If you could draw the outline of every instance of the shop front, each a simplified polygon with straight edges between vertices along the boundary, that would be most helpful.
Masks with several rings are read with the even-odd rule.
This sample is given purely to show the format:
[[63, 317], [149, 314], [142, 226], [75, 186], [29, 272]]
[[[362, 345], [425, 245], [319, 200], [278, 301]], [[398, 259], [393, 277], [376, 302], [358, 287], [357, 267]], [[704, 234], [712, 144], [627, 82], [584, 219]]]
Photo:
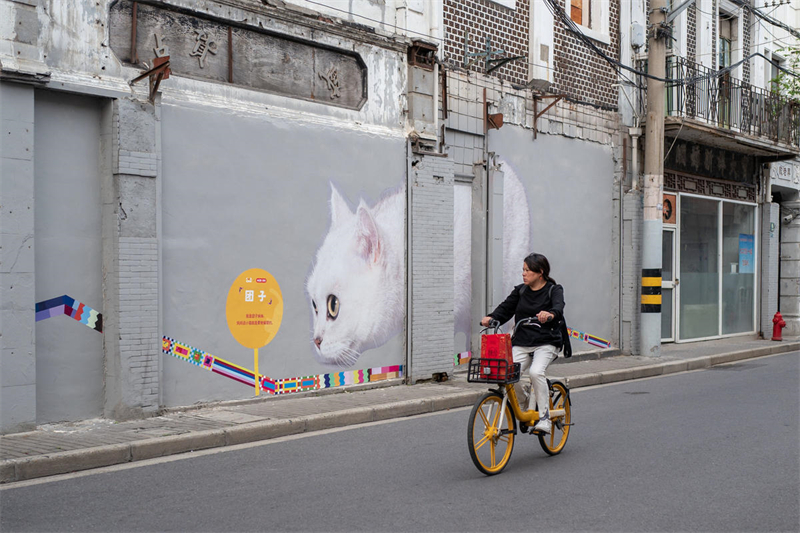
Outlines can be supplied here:
[[757, 256], [758, 244], [756, 188], [753, 184], [703, 178], [666, 171], [665, 176], [662, 269], [662, 342], [696, 341], [745, 334], [754, 334], [757, 330]]

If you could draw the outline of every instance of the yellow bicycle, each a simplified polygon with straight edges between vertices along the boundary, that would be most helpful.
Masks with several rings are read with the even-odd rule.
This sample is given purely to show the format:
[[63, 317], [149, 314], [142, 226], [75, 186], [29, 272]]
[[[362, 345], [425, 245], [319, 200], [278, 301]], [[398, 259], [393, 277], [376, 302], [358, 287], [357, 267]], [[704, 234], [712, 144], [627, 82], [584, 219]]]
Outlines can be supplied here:
[[558, 455], [564, 448], [571, 428], [571, 401], [568, 387], [563, 382], [547, 380], [549, 391], [549, 417], [552, 423], [551, 434], [532, 431], [533, 427], [540, 417], [536, 408], [522, 411], [514, 385], [520, 378], [520, 363], [509, 363], [502, 359], [473, 358], [469, 363], [468, 382], [497, 384], [497, 388], [492, 389], [478, 400], [470, 413], [467, 438], [470, 455], [476, 467], [486, 475], [495, 475], [502, 471], [510, 459], [519, 425], [519, 432], [537, 435], [541, 447], [548, 455]]

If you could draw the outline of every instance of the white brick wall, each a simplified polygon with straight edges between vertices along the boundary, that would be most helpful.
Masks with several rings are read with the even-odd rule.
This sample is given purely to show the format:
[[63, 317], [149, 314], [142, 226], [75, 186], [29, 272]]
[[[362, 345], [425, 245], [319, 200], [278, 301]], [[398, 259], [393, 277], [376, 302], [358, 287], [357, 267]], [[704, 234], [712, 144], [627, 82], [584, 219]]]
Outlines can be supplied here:
[[154, 412], [159, 408], [158, 373], [160, 352], [159, 347], [158, 322], [158, 244], [156, 238], [119, 237], [119, 322], [120, 354], [125, 380], [129, 385], [127, 393], [139, 396], [143, 412]]
[[154, 153], [140, 152], [120, 150], [118, 158], [118, 172], [122, 174], [143, 176], [148, 177], [157, 177], [157, 155]]
[[442, 372], [452, 373], [454, 356], [453, 235], [454, 181], [452, 160], [436, 157], [415, 157], [417, 164], [413, 166], [410, 177], [411, 205], [409, 210], [412, 222], [410, 264], [411, 299], [409, 304], [411, 336], [410, 377], [412, 382], [431, 378], [432, 374]]

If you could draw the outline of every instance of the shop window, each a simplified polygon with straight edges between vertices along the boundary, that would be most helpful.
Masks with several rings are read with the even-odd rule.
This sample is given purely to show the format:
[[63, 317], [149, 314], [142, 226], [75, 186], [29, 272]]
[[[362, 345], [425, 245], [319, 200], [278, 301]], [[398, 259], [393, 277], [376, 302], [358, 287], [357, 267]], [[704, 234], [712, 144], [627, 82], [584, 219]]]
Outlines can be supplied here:
[[755, 263], [755, 206], [724, 202], [723, 207], [722, 286], [722, 335], [754, 331]]

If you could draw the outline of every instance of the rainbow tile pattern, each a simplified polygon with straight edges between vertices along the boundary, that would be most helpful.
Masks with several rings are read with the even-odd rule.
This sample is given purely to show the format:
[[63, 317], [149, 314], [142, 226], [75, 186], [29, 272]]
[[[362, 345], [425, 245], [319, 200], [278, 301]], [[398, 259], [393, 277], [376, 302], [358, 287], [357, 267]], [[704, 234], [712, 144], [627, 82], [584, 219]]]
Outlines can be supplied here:
[[[340, 386], [366, 383], [403, 377], [403, 365], [385, 366], [368, 369], [280, 379], [274, 379], [268, 376], [260, 375], [260, 389], [269, 394], [276, 395], [317, 390]], [[162, 339], [162, 352], [166, 355], [171, 355], [199, 367], [219, 374], [254, 388], [255, 384], [255, 376], [253, 372], [216, 356], [187, 344], [179, 342], [165, 335]]]
[[67, 315], [77, 321], [99, 332], [102, 332], [102, 314], [94, 309], [66, 295], [63, 295], [56, 298], [36, 303], [35, 308], [35, 318], [36, 322], [60, 315]]
[[571, 338], [577, 339], [584, 342], [588, 343], [588, 344], [602, 348], [608, 348], [611, 346], [611, 342], [596, 336], [570, 328], [568, 328], [568, 332]]
[[455, 358], [454, 363], [457, 367], [459, 365], [468, 363], [471, 357], [471, 352], [469, 351], [465, 351], [467, 352], [462, 352], [455, 355]]

